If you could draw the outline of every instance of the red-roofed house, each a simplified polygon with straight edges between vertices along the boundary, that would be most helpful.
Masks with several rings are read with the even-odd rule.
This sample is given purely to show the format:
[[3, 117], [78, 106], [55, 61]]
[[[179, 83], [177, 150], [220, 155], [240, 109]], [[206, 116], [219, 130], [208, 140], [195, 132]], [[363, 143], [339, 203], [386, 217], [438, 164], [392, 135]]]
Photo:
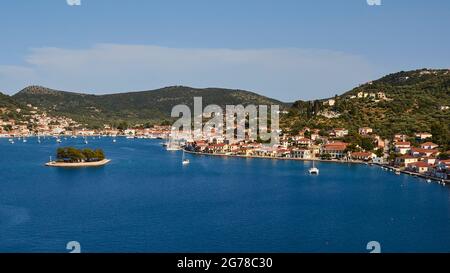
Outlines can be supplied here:
[[321, 154], [323, 155], [328, 154], [333, 158], [339, 159], [344, 157], [346, 155], [345, 151], [348, 145], [349, 144], [341, 142], [337, 142], [335, 143], [331, 143], [323, 145], [322, 148]]
[[439, 147], [440, 146], [436, 144], [431, 142], [426, 142], [422, 144], [419, 146], [423, 149], [435, 149]]
[[407, 135], [401, 134], [396, 134], [394, 137], [394, 141], [404, 141], [402, 142], [407, 141], [405, 140], [409, 137]]
[[339, 138], [347, 136], [349, 133], [349, 131], [347, 129], [343, 128], [336, 128], [334, 129], [333, 129], [330, 135]]
[[412, 163], [408, 164], [406, 169], [410, 171], [420, 173], [424, 173], [428, 172], [430, 166], [428, 163], [424, 162], [414, 162], [416, 163]]
[[310, 159], [311, 157], [311, 151], [307, 149], [303, 149], [295, 148], [291, 150], [291, 157], [293, 158]]
[[439, 154], [439, 150], [434, 150], [419, 148], [412, 147], [410, 151], [410, 153], [412, 156], [419, 157], [429, 157], [433, 155], [435, 156]]
[[395, 163], [396, 166], [405, 167], [409, 164], [414, 163], [418, 161], [418, 158], [412, 156], [406, 155], [402, 155], [404, 156], [398, 157], [396, 158], [394, 163]]
[[432, 134], [428, 133], [416, 133], [415, 135], [417, 139], [424, 140], [430, 138], [432, 138]]
[[395, 145], [395, 151], [398, 153], [403, 154], [403, 155], [408, 153], [410, 151], [411, 147], [411, 143], [409, 142], [396, 142]]
[[305, 138], [301, 138], [297, 140], [297, 143], [301, 145], [307, 146], [311, 145], [312, 142], [311, 139]]

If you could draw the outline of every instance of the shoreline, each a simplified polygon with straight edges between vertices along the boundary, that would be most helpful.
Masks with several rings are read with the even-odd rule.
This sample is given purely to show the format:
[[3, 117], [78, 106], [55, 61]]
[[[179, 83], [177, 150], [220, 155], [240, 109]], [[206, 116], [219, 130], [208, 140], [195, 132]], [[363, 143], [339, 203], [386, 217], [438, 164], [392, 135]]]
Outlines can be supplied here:
[[46, 163], [45, 166], [50, 167], [70, 168], [74, 168], [93, 167], [98, 167], [103, 166], [112, 161], [108, 159], [103, 159], [105, 160], [94, 162], [88, 162], [72, 163], [58, 162], [54, 161]]
[[424, 174], [409, 172], [410, 171], [401, 170], [392, 166], [383, 164], [355, 160], [349, 161], [330, 160], [318, 159], [312, 159], [290, 158], [270, 157], [256, 156], [234, 155], [204, 153], [196, 152], [185, 150], [186, 153], [196, 155], [223, 157], [241, 158], [248, 159], [246, 158], [255, 159], [265, 159], [278, 160], [301, 161], [311, 161], [328, 163], [351, 164], [366, 165], [382, 167], [392, 171], [399, 171], [400, 173], [420, 178], [427, 179], [441, 183], [441, 181], [445, 181], [446, 185], [450, 185], [450, 180], [446, 180], [434, 177], [428, 176]]

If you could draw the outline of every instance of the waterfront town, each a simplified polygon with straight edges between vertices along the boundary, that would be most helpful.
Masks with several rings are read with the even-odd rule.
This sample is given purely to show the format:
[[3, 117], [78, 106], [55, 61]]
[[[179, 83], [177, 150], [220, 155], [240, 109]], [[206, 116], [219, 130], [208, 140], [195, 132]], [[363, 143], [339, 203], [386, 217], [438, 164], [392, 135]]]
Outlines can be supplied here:
[[[393, 170], [440, 180], [449, 180], [450, 151], [445, 151], [439, 145], [432, 142], [433, 135], [426, 132], [419, 132], [414, 135], [395, 134], [392, 139], [384, 139], [378, 135], [375, 130], [369, 127], [362, 127], [351, 134], [347, 128], [337, 128], [327, 131], [307, 127], [293, 134], [280, 132], [280, 143], [272, 146], [250, 138], [247, 130], [245, 141], [231, 142], [213, 131], [203, 135], [200, 140], [195, 141], [187, 137], [177, 137], [177, 141], [168, 141], [169, 145], [183, 146], [187, 150], [195, 153], [230, 156], [301, 160], [322, 160], [340, 162], [350, 162], [380, 165]], [[123, 136], [128, 138], [173, 139], [170, 125], [156, 125], [150, 126], [136, 125], [131, 128], [113, 128], [107, 124], [100, 129], [87, 129], [81, 124], [69, 118], [63, 117], [53, 117], [41, 112], [29, 105], [35, 111], [31, 111], [26, 120], [17, 121], [13, 119], [5, 120], [0, 119], [0, 138], [8, 138], [11, 144], [16, 138], [25, 140], [30, 137], [40, 137], [47, 136], [54, 137], [58, 140], [62, 137], [82, 137], [107, 136], [114, 137]], [[359, 140], [354, 142], [355, 137]]]

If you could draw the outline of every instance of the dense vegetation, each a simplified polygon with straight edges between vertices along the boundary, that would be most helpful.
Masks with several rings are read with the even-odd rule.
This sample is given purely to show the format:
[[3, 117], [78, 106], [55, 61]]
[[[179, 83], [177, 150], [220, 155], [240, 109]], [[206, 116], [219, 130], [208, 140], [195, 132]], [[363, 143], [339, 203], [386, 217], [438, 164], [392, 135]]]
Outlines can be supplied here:
[[193, 97], [203, 97], [203, 106], [210, 104], [216, 104], [220, 106], [241, 104], [245, 105], [252, 104], [275, 104], [286, 105], [280, 102], [248, 91], [213, 88], [201, 89], [179, 86], [163, 88], [158, 90], [116, 94], [106, 95], [91, 95], [59, 91], [37, 86], [32, 86], [26, 88], [12, 97], [23, 104], [31, 104], [45, 110], [52, 115], [63, 115], [71, 118], [79, 122], [87, 124], [91, 126], [101, 126], [106, 123], [112, 124], [118, 126], [124, 123], [134, 124], [169, 119], [172, 108], [176, 105], [181, 104], [187, 105], [193, 109]]
[[86, 149], [81, 150], [71, 147], [63, 147], [57, 149], [57, 160], [60, 162], [78, 163], [79, 162], [93, 162], [100, 161], [105, 159], [105, 155], [103, 151], [104, 150], [98, 149], [94, 150], [86, 148]]
[[[450, 110], [444, 108], [450, 105], [450, 70], [429, 70], [423, 69], [414, 71], [395, 73], [369, 83], [364, 84], [340, 96], [334, 96], [335, 106], [323, 105], [326, 100], [314, 101], [296, 101], [288, 115], [283, 116], [282, 127], [293, 132], [297, 131], [305, 126], [320, 128], [325, 131], [335, 128], [343, 127], [349, 129], [351, 134], [355, 134], [360, 127], [368, 126], [374, 129], [377, 134], [389, 138], [398, 132], [410, 135], [419, 132], [429, 132], [433, 134], [433, 142], [450, 147]], [[375, 93], [382, 92], [387, 96], [385, 100], [371, 97], [361, 98], [356, 97], [361, 93]], [[325, 112], [334, 113], [335, 117], [321, 115]]]
[[[6, 95], [2, 93], [0, 93], [0, 119], [5, 120], [13, 119], [19, 121], [23, 120], [24, 116], [24, 114], [28, 114], [28, 109], [25, 107], [20, 103], [9, 96]], [[21, 109], [21, 111], [17, 113], [17, 109]]]

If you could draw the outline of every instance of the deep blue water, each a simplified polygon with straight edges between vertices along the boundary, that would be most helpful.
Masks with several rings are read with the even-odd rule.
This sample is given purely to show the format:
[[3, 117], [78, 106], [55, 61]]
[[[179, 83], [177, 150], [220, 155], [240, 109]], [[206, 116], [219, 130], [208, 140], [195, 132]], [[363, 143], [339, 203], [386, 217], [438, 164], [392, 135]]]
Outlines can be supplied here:
[[82, 145], [82, 139], [69, 139], [60, 144], [104, 149], [112, 164], [102, 168], [86, 169], [67, 169], [49, 168], [42, 166], [58, 147], [54, 139], [45, 139], [41, 145], [33, 138], [26, 143], [8, 144], [7, 139], [0, 139], [0, 252], [66, 252], [66, 242], [79, 240], [83, 252], [367, 252], [366, 245], [369, 241], [380, 241], [383, 252], [450, 252], [450, 189], [434, 183], [428, 184], [422, 180], [405, 175], [397, 176], [373, 166], [327, 163], [317, 164], [321, 171], [320, 177], [311, 177], [306, 173], [311, 163], [303, 162], [212, 157], [187, 155], [191, 161], [190, 166], [181, 166], [181, 152], [166, 152], [157, 140], [132, 140], [121, 138], [115, 144], [109, 138], [89, 140], [89, 145]]

